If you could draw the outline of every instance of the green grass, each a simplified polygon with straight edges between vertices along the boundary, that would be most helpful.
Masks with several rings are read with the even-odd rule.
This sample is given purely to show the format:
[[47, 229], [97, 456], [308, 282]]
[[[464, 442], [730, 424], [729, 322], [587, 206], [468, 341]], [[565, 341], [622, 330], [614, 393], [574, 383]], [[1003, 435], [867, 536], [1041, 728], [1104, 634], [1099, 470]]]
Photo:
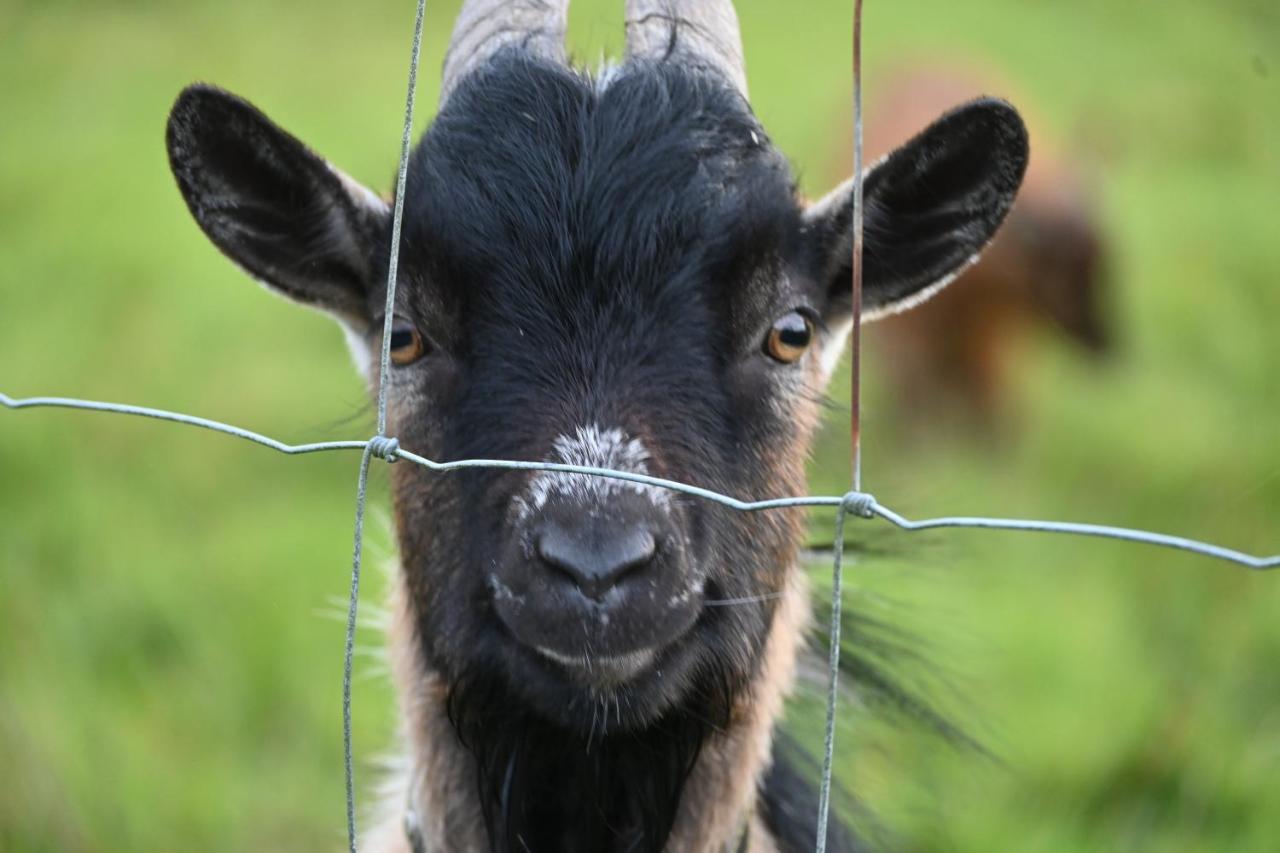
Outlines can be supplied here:
[[[37, 411], [0, 414], [0, 768], [0, 850], [324, 849], [341, 846], [340, 621], [319, 615], [346, 592], [356, 457], [291, 458], [197, 431], [100, 415]], [[1183, 533], [1258, 552], [1280, 550], [1280, 193], [1280, 15], [1272, 3], [919, 1], [867, 4], [869, 77], [903, 57], [943, 53], [984, 58], [1018, 83], [1052, 133], [1079, 133], [1116, 247], [1119, 356], [1096, 370], [1050, 339], [1035, 342], [1018, 368], [1019, 427], [992, 447], [941, 434], [926, 444], [900, 441], [873, 368], [867, 403], [866, 482], [884, 502], [912, 516], [958, 511], [1099, 521]], [[199, 235], [171, 184], [161, 141], [166, 110], [182, 84], [204, 78], [245, 94], [362, 180], [386, 188], [395, 165], [412, 2], [0, 2], [0, 389], [14, 395], [66, 394], [154, 405], [220, 418], [290, 440], [365, 435], [369, 421], [336, 327], [254, 288]], [[1280, 835], [1280, 578], [1126, 544], [966, 532], [910, 538], [875, 532], [892, 553], [851, 568], [852, 599], [917, 632], [956, 690], [953, 705], [999, 760], [948, 748], [917, 731], [893, 729], [850, 709], [839, 766], [907, 850], [1274, 850]], [[834, 136], [848, 123], [848, 2], [741, 2], [756, 107], [815, 195], [831, 183]], [[375, 780], [374, 757], [390, 743], [391, 695], [375, 660], [362, 659], [356, 698], [356, 746], [365, 790]], [[621, 3], [578, 2], [573, 41], [584, 58], [617, 47]], [[429, 111], [454, 2], [430, 4], [421, 103]], [[834, 412], [815, 469], [815, 491], [844, 490], [843, 418]], [[374, 524], [372, 553], [389, 563], [387, 524]], [[816, 745], [812, 702], [799, 702], [800, 730]], [[372, 571], [365, 601], [377, 601], [382, 583]]]

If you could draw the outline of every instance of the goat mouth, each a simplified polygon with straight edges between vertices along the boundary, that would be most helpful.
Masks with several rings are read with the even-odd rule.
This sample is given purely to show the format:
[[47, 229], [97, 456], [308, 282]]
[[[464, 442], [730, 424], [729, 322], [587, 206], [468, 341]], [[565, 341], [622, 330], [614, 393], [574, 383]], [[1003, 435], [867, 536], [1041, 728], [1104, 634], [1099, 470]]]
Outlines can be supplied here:
[[548, 648], [539, 646], [534, 649], [541, 656], [570, 672], [576, 677], [598, 686], [613, 686], [632, 680], [649, 668], [657, 657], [655, 649], [643, 649], [617, 655], [567, 655]]

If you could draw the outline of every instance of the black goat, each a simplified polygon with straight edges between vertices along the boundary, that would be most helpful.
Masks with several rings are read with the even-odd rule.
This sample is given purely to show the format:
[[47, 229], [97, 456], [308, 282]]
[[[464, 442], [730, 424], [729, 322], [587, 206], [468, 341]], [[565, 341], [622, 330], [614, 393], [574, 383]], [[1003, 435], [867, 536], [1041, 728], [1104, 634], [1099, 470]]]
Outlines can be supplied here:
[[[822, 388], [850, 329], [850, 184], [809, 207], [798, 199], [791, 172], [748, 106], [736, 15], [728, 0], [632, 0], [627, 4], [628, 58], [594, 76], [569, 68], [562, 52], [567, 0], [468, 0], [445, 63], [442, 109], [411, 157], [391, 351], [390, 430], [408, 449], [441, 460], [475, 457], [548, 460], [644, 472], [745, 497], [800, 493]], [[814, 841], [807, 782], [773, 750], [773, 734], [809, 615], [807, 590], [795, 560], [804, 522], [800, 511], [749, 516], [644, 485], [568, 474], [478, 470], [441, 476], [400, 464], [391, 470], [401, 562], [392, 636], [410, 767], [396, 805], [421, 823], [417, 847], [433, 851], [803, 851]], [[171, 168], [197, 222], [220, 249], [269, 287], [337, 316], [372, 384], [369, 354], [380, 347], [390, 217], [388, 204], [326, 163], [243, 100], [209, 86], [184, 90], [169, 118]], [[1013, 201], [1027, 162], [1026, 130], [1010, 105], [983, 99], [944, 116], [866, 175], [865, 317], [872, 318], [919, 302], [967, 265], [991, 237]], [[378, 850], [410, 849], [397, 818], [369, 841]]]

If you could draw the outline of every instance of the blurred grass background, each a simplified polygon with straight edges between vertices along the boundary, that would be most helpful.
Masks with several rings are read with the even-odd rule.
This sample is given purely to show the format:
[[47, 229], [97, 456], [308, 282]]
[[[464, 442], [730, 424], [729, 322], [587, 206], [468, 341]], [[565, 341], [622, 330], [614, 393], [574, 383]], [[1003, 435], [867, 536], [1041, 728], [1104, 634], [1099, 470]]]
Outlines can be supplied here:
[[[101, 415], [33, 411], [0, 415], [0, 833], [2, 850], [337, 849], [341, 845], [340, 620], [325, 617], [347, 591], [355, 456], [291, 458], [198, 431]], [[866, 405], [866, 483], [884, 502], [911, 516], [952, 513], [1040, 516], [1148, 527], [1262, 552], [1280, 549], [1280, 110], [1280, 11], [1273, 2], [917, 0], [867, 4], [867, 78], [907, 56], [970, 56], [998, 69], [1029, 97], [1047, 132], [1077, 139], [1098, 176], [1099, 203], [1115, 248], [1119, 356], [1099, 371], [1046, 335], [1017, 366], [1018, 425], [993, 444], [946, 433], [909, 444], [897, 438], [888, 392], [872, 378]], [[336, 326], [265, 295], [215, 252], [191, 222], [168, 175], [161, 136], [168, 106], [182, 85], [199, 78], [239, 91], [360, 179], [385, 190], [395, 165], [413, 2], [0, 0], [0, 388], [11, 395], [64, 394], [153, 405], [224, 419], [289, 441], [366, 436], [371, 422]], [[850, 571], [851, 600], [915, 632], [962, 698], [952, 703], [996, 757], [958, 751], [849, 707], [839, 767], [903, 850], [1277, 850], [1280, 836], [1280, 579], [1181, 555], [1094, 541], [966, 532], [907, 539], [874, 531], [879, 548]], [[850, 2], [740, 2], [754, 104], [813, 195], [833, 184], [832, 140], [848, 126]], [[390, 743], [391, 696], [375, 655], [362, 659], [356, 697], [356, 748], [365, 792], [376, 778], [374, 757]], [[586, 61], [620, 47], [620, 3], [577, 0], [572, 18], [575, 52]], [[419, 127], [428, 120], [454, 2], [430, 2]], [[815, 492], [846, 488], [845, 413], [834, 411], [814, 466]], [[386, 521], [374, 525], [371, 553], [391, 564]], [[817, 747], [811, 702], [799, 701], [800, 732]], [[371, 571], [364, 601], [377, 602], [381, 578]]]

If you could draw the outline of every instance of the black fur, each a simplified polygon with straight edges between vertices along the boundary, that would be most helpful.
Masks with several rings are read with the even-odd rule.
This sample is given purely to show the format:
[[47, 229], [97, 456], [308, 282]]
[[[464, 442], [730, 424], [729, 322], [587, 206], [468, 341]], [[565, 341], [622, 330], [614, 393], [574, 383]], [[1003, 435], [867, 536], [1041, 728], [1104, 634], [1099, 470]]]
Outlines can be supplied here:
[[708, 735], [728, 723], [729, 689], [722, 688], [664, 716], [652, 725], [616, 733], [618, 707], [602, 697], [593, 731], [583, 734], [548, 722], [545, 718], [511, 703], [509, 685], [485, 675], [459, 678], [450, 689], [448, 708], [450, 719], [464, 744], [473, 752], [480, 773], [476, 782], [493, 852], [552, 851], [559, 853], [660, 853], [670, 832], [686, 781]]
[[[819, 788], [815, 781], [820, 774], [820, 766], [784, 732], [778, 732], [775, 737], [772, 754], [772, 764], [761, 783], [759, 805], [760, 815], [778, 847], [779, 853], [812, 853], [816, 848], [817, 831], [816, 822], [819, 805]], [[837, 785], [834, 791], [832, 815], [828, 825], [826, 850], [830, 853], [863, 853], [871, 848], [855, 836], [845, 825], [838, 810], [853, 810], [853, 806]]]
[[[407, 448], [432, 459], [546, 459], [558, 437], [593, 424], [642, 440], [650, 473], [732, 494], [761, 497], [803, 492], [805, 453], [816, 417], [813, 354], [791, 365], [768, 358], [762, 345], [776, 319], [796, 311], [834, 325], [849, 314], [841, 277], [847, 205], [835, 204], [821, 220], [805, 215], [786, 164], [740, 94], [713, 72], [670, 62], [630, 62], [606, 88], [584, 75], [507, 49], [461, 82], [411, 157], [395, 312], [427, 340], [427, 357], [394, 369], [390, 431]], [[691, 767], [755, 684], [776, 606], [804, 531], [797, 510], [748, 515], [682, 496], [642, 508], [663, 537], [645, 577], [602, 602], [553, 583], [533, 543], [546, 510], [521, 514], [531, 474], [488, 469], [439, 474], [399, 464], [392, 472], [404, 575], [423, 660], [448, 686], [449, 719], [478, 764], [476, 788], [494, 851], [660, 851], [670, 833]], [[242, 100], [204, 86], [181, 95], [168, 125], [169, 160], [196, 221], [221, 249], [273, 287], [335, 313], [371, 348], [379, 344], [389, 232], [385, 208], [354, 192], [324, 162]], [[867, 297], [875, 307], [907, 297], [964, 262], [995, 230], [1025, 163], [1025, 137], [1012, 111], [991, 101], [947, 117], [868, 179]], [[790, 850], [803, 843], [809, 798], [792, 761], [781, 754], [764, 786], [764, 817]], [[652, 655], [638, 671], [616, 680], [572, 668], [574, 658], [622, 656], [636, 648]], [[638, 511], [621, 498], [560, 507], [579, 516]], [[912, 699], [868, 664], [861, 672], [898, 703]], [[854, 849], [837, 827], [832, 850]]]
[[[408, 289], [404, 313], [420, 319], [451, 358], [453, 392], [435, 398], [447, 415], [433, 436], [407, 424], [407, 446], [426, 446], [438, 458], [543, 458], [551, 439], [585, 422], [617, 424], [653, 448], [652, 473], [740, 494], [778, 488], [751, 459], [792, 430], [761, 397], [733, 387], [742, 370], [772, 370], [759, 356], [759, 340], [772, 318], [823, 293], [800, 275], [787, 291], [777, 287], [776, 272], [800, 253], [800, 218], [789, 170], [740, 96], [717, 79], [668, 65], [637, 66], [602, 92], [576, 74], [507, 53], [459, 86], [413, 156], [406, 199], [404, 265], [433, 286]], [[442, 548], [414, 540], [402, 550], [437, 557], [408, 571], [423, 574], [426, 599], [419, 608], [426, 658], [451, 683], [451, 717], [480, 764], [479, 790], [494, 851], [659, 851], [671, 830], [687, 774], [707, 738], [727, 724], [731, 704], [754, 678], [774, 602], [704, 609], [690, 628], [667, 637], [659, 661], [633, 680], [600, 692], [582, 687], [545, 659], [512, 642], [473, 566], [520, 564], [501, 545], [510, 539], [507, 501], [524, 488], [524, 476], [485, 472], [457, 477], [445, 509], [467, 533]], [[715, 506], [678, 499], [672, 502], [688, 564], [706, 573], [706, 598], [752, 597], [782, 581], [776, 554], [786, 549], [783, 517], [749, 519]], [[539, 623], [575, 627], [576, 617], [562, 609]], [[639, 609], [616, 617], [654, 623], [662, 616]]]
[[[1029, 143], [1026, 128], [1016, 110], [1004, 101], [986, 97], [954, 109], [891, 154], [867, 175], [864, 185], [864, 309], [873, 312], [889, 308], [960, 272], [991, 239], [1011, 208], [1029, 161]], [[851, 303], [851, 245], [853, 201], [850, 187], [841, 204], [814, 225], [813, 263], [828, 283], [833, 297], [832, 313], [847, 314]]]
[[[800, 224], [788, 171], [739, 96], [715, 80], [666, 66], [636, 69], [599, 96], [587, 79], [510, 55], [464, 82], [414, 155], [407, 197], [404, 263], [434, 286], [407, 290], [407, 298], [437, 301], [404, 306], [451, 357], [430, 369], [451, 373], [446, 394], [432, 394], [448, 416], [434, 435], [407, 423], [401, 439], [440, 458], [544, 458], [553, 438], [589, 422], [617, 425], [652, 448], [651, 472], [729, 492], [756, 493], [775, 488], [751, 458], [767, 440], [783, 441], [792, 428], [760, 397], [734, 387], [743, 371], [769, 372], [757, 347], [771, 317], [819, 296], [800, 281], [784, 292], [762, 274], [793, 249]], [[432, 587], [442, 606], [423, 609], [431, 662], [458, 676], [491, 654], [523, 699], [565, 726], [588, 730], [595, 710], [575, 686], [510, 643], [505, 631], [476, 633], [490, 592], [471, 567], [505, 562], [509, 499], [523, 490], [527, 475], [479, 471], [453, 480], [464, 536], [450, 542], [452, 572], [432, 563]], [[705, 611], [649, 676], [621, 687], [624, 724], [648, 724], [701, 684], [704, 672], [749, 677], [773, 607], [769, 603]], [[671, 510], [684, 532], [686, 562], [707, 572], [709, 597], [750, 597], [775, 570], [776, 519], [749, 519], [703, 502], [675, 499]], [[445, 603], [478, 599], [476, 608]]]
[[326, 308], [349, 321], [362, 316], [375, 254], [388, 223], [385, 211], [360, 205], [325, 162], [294, 137], [273, 124], [250, 103], [212, 86], [194, 85], [183, 91], [171, 111], [166, 138], [171, 168], [194, 218], [216, 246], [254, 276], [300, 301]]

